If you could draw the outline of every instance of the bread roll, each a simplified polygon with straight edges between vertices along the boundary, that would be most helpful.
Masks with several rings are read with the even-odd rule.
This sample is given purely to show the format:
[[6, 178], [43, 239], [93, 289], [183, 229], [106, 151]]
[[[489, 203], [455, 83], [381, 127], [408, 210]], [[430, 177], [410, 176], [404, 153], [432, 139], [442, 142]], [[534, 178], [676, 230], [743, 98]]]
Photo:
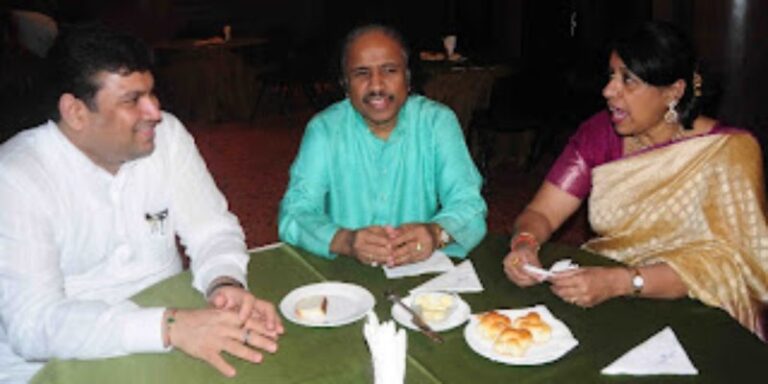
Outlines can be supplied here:
[[328, 301], [326, 296], [317, 295], [313, 296], [309, 296], [301, 299], [296, 303], [295, 312], [297, 316], [301, 319], [314, 322], [319, 322], [325, 320], [327, 313], [327, 307]]
[[520, 357], [524, 356], [527, 350], [533, 342], [533, 338], [530, 332], [526, 329], [506, 328], [498, 337], [494, 343], [493, 348], [498, 354], [510, 355], [514, 357]]
[[530, 312], [527, 314], [517, 318], [512, 322], [512, 327], [528, 330], [532, 334], [534, 343], [543, 343], [550, 340], [551, 336], [551, 326], [541, 319], [540, 315], [536, 312]]
[[506, 316], [495, 311], [491, 311], [485, 313], [479, 317], [478, 328], [480, 335], [484, 338], [492, 341], [496, 339], [499, 335], [502, 332], [511, 325], [511, 320]]

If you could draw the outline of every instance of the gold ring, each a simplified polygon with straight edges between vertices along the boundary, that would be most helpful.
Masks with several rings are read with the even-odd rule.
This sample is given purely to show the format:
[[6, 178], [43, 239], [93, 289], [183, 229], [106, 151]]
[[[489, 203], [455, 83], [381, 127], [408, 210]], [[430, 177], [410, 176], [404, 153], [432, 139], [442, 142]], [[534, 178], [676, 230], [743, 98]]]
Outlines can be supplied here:
[[418, 252], [421, 252], [423, 248], [421, 243], [419, 242], [416, 243], [416, 248], [414, 249]]
[[518, 257], [513, 257], [511, 263], [512, 266], [516, 266], [520, 264], [520, 258]]
[[249, 344], [249, 340], [251, 332], [251, 330], [250, 329], [246, 329], [244, 334], [243, 337], [242, 344], [247, 345]]

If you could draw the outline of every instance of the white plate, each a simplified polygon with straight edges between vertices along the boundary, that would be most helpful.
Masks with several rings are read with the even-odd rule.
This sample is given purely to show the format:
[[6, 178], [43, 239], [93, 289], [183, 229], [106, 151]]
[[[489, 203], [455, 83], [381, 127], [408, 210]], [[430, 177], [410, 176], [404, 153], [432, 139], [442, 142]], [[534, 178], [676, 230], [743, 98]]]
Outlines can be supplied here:
[[472, 315], [464, 331], [464, 337], [470, 348], [480, 355], [494, 361], [512, 365], [539, 365], [557, 360], [579, 344], [573, 336], [568, 327], [558, 319], [554, 317], [544, 304], [529, 308], [498, 310], [496, 311], [513, 319], [532, 311], [538, 312], [543, 321], [547, 322], [552, 328], [551, 339], [545, 343], [532, 345], [523, 357], [515, 357], [498, 353], [493, 348], [493, 342], [481, 337], [477, 327], [479, 314]]
[[[375, 300], [372, 294], [366, 289], [358, 285], [339, 282], [323, 282], [296, 288], [283, 298], [279, 306], [282, 313], [288, 320], [298, 324], [313, 327], [334, 327], [348, 324], [364, 317], [366, 313], [374, 307]], [[327, 297], [327, 314], [324, 320], [316, 322], [298, 318], [295, 311], [296, 303], [304, 297], [319, 295]]]
[[[448, 330], [456, 327], [466, 322], [470, 315], [471, 311], [469, 305], [458, 295], [456, 295], [457, 303], [456, 307], [448, 317], [441, 322], [432, 324], [433, 323], [427, 323], [434, 331], [439, 332]], [[391, 309], [391, 315], [397, 322], [406, 327], [413, 330], [419, 330], [411, 320], [411, 315], [404, 309], [398, 305], [394, 304]], [[410, 295], [402, 300], [404, 304], [408, 305], [410, 307], [412, 306], [414, 295]]]

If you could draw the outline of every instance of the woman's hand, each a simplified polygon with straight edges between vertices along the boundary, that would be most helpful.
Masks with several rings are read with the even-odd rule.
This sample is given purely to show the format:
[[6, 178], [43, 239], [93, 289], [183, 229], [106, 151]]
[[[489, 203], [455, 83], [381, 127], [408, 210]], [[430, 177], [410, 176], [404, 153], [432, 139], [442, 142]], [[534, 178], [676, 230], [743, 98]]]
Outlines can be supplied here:
[[584, 267], [558, 273], [549, 278], [552, 292], [567, 302], [586, 308], [592, 307], [612, 298], [625, 295], [631, 292], [631, 272], [623, 267]]
[[[504, 271], [508, 279], [513, 282], [518, 286], [525, 287], [537, 284], [541, 282], [538, 277], [527, 272], [522, 266], [529, 264], [537, 267], [541, 267], [537, 250], [526, 244], [515, 246], [515, 249], [511, 249], [503, 261]], [[514, 246], [513, 242], [510, 247]]]

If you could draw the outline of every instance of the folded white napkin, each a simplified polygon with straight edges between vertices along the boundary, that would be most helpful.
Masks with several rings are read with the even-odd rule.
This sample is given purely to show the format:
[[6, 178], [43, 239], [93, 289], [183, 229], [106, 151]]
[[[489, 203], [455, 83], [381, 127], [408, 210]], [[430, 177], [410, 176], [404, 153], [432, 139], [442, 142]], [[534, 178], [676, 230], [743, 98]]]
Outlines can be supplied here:
[[436, 250], [429, 258], [419, 262], [390, 268], [385, 266], [383, 268], [387, 278], [392, 279], [409, 276], [414, 276], [423, 274], [444, 272], [452, 270], [454, 267], [453, 263], [447, 255], [441, 251]]
[[556, 262], [551, 266], [549, 270], [537, 267], [526, 263], [523, 267], [527, 272], [534, 274], [538, 276], [543, 280], [545, 280], [555, 275], [556, 273], [564, 271], [579, 268], [578, 264], [573, 263], [571, 259], [563, 259]]
[[661, 331], [644, 342], [626, 353], [601, 371], [602, 374], [611, 375], [623, 374], [638, 375], [672, 374], [679, 375], [695, 375], [699, 372], [693, 365], [671, 328], [667, 326]]
[[484, 288], [475, 270], [471, 260], [466, 260], [451, 270], [440, 275], [412, 289], [410, 293], [435, 291], [454, 292], [482, 292]]
[[364, 325], [363, 332], [372, 356], [372, 362], [374, 370], [374, 384], [401, 384], [404, 382], [406, 357], [407, 339], [406, 332], [402, 329], [397, 330], [393, 321], [387, 321], [380, 324], [377, 316], [373, 311], [369, 311], [367, 315], [367, 321]]

